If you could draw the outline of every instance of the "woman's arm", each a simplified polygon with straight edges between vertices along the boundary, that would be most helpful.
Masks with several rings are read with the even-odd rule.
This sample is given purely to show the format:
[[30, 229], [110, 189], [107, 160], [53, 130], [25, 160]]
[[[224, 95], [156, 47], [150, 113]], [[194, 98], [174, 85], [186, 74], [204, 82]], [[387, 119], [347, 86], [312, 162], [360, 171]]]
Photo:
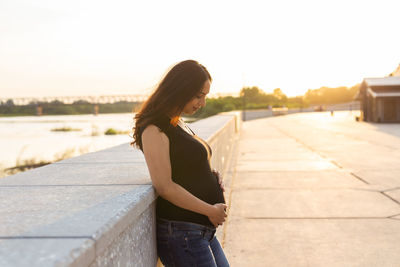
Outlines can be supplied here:
[[142, 139], [143, 151], [150, 174], [153, 185], [160, 196], [177, 206], [207, 216], [213, 224], [217, 227], [225, 221], [226, 214], [225, 210], [227, 206], [222, 203], [211, 205], [194, 196], [180, 185], [172, 181], [171, 174], [171, 169], [169, 151], [169, 138], [154, 125], [148, 125], [142, 134]]

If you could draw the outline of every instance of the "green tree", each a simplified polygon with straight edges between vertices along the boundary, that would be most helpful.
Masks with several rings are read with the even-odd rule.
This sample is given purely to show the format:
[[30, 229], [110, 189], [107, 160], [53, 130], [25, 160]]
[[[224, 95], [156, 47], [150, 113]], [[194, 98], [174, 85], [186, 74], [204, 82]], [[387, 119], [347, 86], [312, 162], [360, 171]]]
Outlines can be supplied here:
[[283, 103], [281, 104], [286, 104], [287, 102], [287, 97], [282, 91], [280, 88], [277, 88], [273, 90], [273, 96], [274, 96], [281, 102]]
[[251, 102], [255, 103], [258, 102], [262, 102], [262, 97], [265, 93], [262, 90], [255, 86], [251, 87], [244, 87], [242, 88], [240, 93], [240, 97], [245, 98], [246, 102]]
[[15, 106], [13, 100], [12, 99], [8, 99], [5, 104], [5, 106]]
[[304, 96], [305, 100], [311, 104], [332, 104], [343, 103], [353, 101], [354, 96], [358, 92], [359, 88], [359, 84], [358, 84], [350, 88], [344, 87], [328, 88], [330, 87], [322, 87], [318, 89], [309, 89]]

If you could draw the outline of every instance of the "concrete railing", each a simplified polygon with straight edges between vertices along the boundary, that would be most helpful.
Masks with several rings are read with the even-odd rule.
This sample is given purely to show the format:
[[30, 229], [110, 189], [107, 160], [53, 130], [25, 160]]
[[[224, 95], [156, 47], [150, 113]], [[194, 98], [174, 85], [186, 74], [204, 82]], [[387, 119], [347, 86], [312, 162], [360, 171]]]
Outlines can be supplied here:
[[347, 110], [351, 111], [353, 110], [355, 111], [360, 110], [360, 105], [359, 101], [354, 101], [345, 103], [326, 105], [314, 105], [307, 108], [291, 108], [281, 112], [277, 112], [272, 109], [262, 109], [246, 110], [242, 112], [242, 120], [247, 121], [262, 118], [271, 117], [279, 115], [284, 115], [298, 113], [309, 112], [313, 112], [319, 109], [323, 109], [319, 111], [343, 111]]
[[268, 109], [250, 110], [245, 110], [242, 114], [242, 120], [245, 121], [269, 117], [273, 117], [273, 116], [290, 114], [304, 112], [311, 112], [315, 111], [311, 108], [305, 108], [301, 109], [287, 109], [286, 111], [280, 112], [276, 112], [272, 109]]
[[[0, 266], [147, 266], [155, 266], [157, 262], [155, 231], [155, 200], [157, 196], [151, 184], [146, 164], [141, 151], [135, 150], [126, 143], [112, 148], [65, 160], [26, 172], [0, 179]], [[208, 141], [213, 150], [212, 165], [223, 173], [226, 169], [241, 125], [240, 113], [226, 113], [201, 120], [192, 124], [191, 128], [202, 138]]]

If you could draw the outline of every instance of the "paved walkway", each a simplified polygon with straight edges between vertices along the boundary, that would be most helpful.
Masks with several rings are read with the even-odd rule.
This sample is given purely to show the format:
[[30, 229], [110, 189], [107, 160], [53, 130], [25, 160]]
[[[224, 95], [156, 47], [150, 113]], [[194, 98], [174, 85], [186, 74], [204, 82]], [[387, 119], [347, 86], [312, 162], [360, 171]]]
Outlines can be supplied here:
[[320, 113], [303, 113], [255, 120], [244, 123], [238, 146], [235, 171], [229, 187], [230, 191], [230, 201], [229, 218], [225, 225], [223, 242], [227, 256], [232, 266], [360, 266], [400, 266], [400, 124], [375, 124], [355, 121], [353, 115], [348, 112], [336, 112], [333, 117], [327, 112]]

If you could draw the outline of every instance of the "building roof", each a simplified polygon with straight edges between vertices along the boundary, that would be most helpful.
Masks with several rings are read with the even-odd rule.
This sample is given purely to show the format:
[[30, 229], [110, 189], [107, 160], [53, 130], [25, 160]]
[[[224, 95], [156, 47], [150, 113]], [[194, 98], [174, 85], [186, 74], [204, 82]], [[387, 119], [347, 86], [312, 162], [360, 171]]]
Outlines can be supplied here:
[[363, 82], [364, 84], [364, 82], [369, 86], [367, 87], [382, 86], [400, 86], [400, 76], [389, 76], [391, 77], [375, 78], [365, 78]]
[[361, 84], [360, 89], [358, 93], [354, 98], [356, 100], [362, 100], [363, 96], [370, 95], [375, 98], [378, 97], [400, 97], [400, 76], [388, 76], [390, 77], [374, 78], [365, 78]]
[[398, 91], [385, 92], [379, 91], [378, 92], [374, 91], [370, 88], [368, 88], [367, 91], [371, 96], [375, 98], [378, 97], [400, 97], [400, 90]]

